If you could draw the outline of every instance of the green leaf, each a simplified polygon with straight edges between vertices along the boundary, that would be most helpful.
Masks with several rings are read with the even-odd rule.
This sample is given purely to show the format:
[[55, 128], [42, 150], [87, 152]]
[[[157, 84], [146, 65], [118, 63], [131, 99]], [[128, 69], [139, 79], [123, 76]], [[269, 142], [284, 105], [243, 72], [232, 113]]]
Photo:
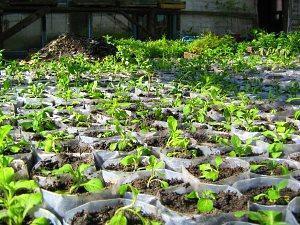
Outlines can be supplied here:
[[65, 164], [65, 165], [58, 169], [52, 171], [52, 175], [62, 175], [68, 173], [72, 173], [73, 171], [73, 169], [71, 165], [69, 164]]
[[274, 202], [278, 200], [281, 196], [280, 197], [280, 192], [277, 190], [275, 190], [271, 188], [272, 189], [268, 189], [267, 194], [268, 199], [272, 202]]
[[80, 174], [84, 174], [84, 173], [87, 169], [91, 167], [91, 165], [89, 164], [83, 164], [85, 163], [81, 164], [80, 165], [77, 170], [78, 170]]
[[168, 188], [169, 186], [168, 182], [164, 181], [161, 181], [161, 187], [164, 189]]
[[207, 163], [199, 165], [199, 170], [201, 171], [212, 170], [213, 169], [209, 163]]
[[216, 168], [219, 168], [222, 163], [223, 163], [222, 157], [221, 156], [217, 156], [215, 159]]
[[109, 225], [127, 225], [127, 218], [122, 214], [124, 213], [119, 213], [115, 215], [110, 219], [110, 220], [108, 224]]
[[262, 193], [260, 194], [259, 194], [253, 197], [254, 200], [257, 201], [258, 201], [262, 198], [266, 196], [266, 194]]
[[44, 218], [45, 217], [41, 217], [39, 218], [35, 218], [31, 223], [31, 225], [50, 225], [51, 224], [48, 219]]
[[104, 186], [101, 180], [97, 178], [94, 178], [83, 184], [82, 185], [87, 191], [91, 193], [93, 192], [97, 192], [103, 190]]
[[213, 211], [214, 207], [213, 202], [211, 199], [204, 198], [200, 198], [202, 199], [199, 199], [197, 203], [197, 207], [200, 213], [207, 213]]
[[178, 126], [178, 122], [177, 121], [173, 116], [169, 116], [167, 120], [168, 126], [168, 128], [172, 131], [176, 131]]
[[13, 179], [14, 175], [14, 171], [13, 168], [9, 167], [3, 167], [5, 168], [0, 168], [0, 185], [4, 185], [10, 183]]
[[279, 189], [279, 191], [287, 187], [288, 184], [288, 180], [284, 180], [280, 181], [276, 186], [278, 191]]
[[33, 190], [37, 188], [38, 188], [38, 186], [35, 181], [31, 180], [20, 180], [16, 182], [15, 181], [14, 186], [15, 190], [19, 190], [24, 189], [29, 190]]
[[125, 157], [120, 161], [120, 164], [124, 166], [128, 166], [134, 164], [135, 162], [135, 156], [133, 155], [129, 155]]
[[194, 191], [190, 192], [190, 193], [185, 195], [186, 198], [189, 199], [198, 199], [199, 197], [198, 193], [195, 191]]
[[115, 143], [111, 143], [109, 147], [109, 148], [111, 151], [115, 151], [117, 147], [118, 143], [117, 142]]
[[256, 171], [260, 168], [265, 166], [263, 165], [250, 165], [250, 167], [251, 171], [255, 172]]
[[242, 142], [238, 136], [237, 135], [233, 135], [231, 138], [231, 142], [234, 147], [238, 147], [241, 146]]
[[124, 196], [128, 189], [129, 185], [127, 184], [124, 184], [120, 185], [120, 186], [118, 190], [119, 195]]
[[247, 211], [236, 211], [235, 213], [234, 211], [234, 216], [238, 218], [240, 218], [246, 215], [247, 213]]

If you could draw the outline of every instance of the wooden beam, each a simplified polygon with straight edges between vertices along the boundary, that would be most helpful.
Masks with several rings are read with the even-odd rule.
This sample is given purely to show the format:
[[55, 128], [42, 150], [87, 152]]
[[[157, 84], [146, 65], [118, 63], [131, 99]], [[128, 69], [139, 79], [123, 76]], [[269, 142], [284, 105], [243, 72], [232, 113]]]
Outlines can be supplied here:
[[43, 16], [48, 12], [50, 11], [50, 8], [48, 7], [44, 7], [38, 10], [34, 13], [28, 16], [15, 25], [5, 31], [4, 30], [1, 34], [0, 32], [0, 43], [14, 35], [37, 20]]
[[147, 35], [145, 36], [151, 37], [151, 33], [146, 29], [138, 23], [131, 17], [126, 13], [122, 11], [118, 12], [125, 17], [128, 21], [135, 25], [145, 34]]
[[200, 15], [204, 16], [219, 17], [230, 17], [244, 19], [256, 19], [257, 17], [257, 15], [252, 13], [248, 13], [232, 12], [225, 12], [207, 11], [196, 11], [184, 10], [180, 12], [180, 13], [184, 15]]

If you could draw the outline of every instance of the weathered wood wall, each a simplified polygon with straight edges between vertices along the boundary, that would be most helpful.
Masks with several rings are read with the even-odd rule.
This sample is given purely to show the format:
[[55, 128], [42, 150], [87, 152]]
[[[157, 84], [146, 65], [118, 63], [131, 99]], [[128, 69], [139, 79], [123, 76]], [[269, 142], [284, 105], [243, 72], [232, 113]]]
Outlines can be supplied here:
[[219, 34], [228, 33], [239, 33], [249, 29], [256, 25], [257, 21], [257, 0], [217, 0], [219, 1], [211, 0], [189, 0], [186, 1], [187, 7], [183, 12], [181, 18], [181, 29], [182, 33], [190, 32], [193, 33], [201, 33], [207, 31], [212, 31]]
[[290, 30], [300, 30], [300, 1], [298, 0], [290, 0], [291, 2], [290, 11], [291, 9], [290, 16]]

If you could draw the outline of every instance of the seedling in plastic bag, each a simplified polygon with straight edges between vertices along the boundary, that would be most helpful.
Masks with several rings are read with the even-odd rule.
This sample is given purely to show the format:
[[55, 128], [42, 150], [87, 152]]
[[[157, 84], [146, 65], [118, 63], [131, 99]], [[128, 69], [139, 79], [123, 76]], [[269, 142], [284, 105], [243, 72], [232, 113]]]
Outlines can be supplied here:
[[197, 206], [198, 211], [201, 213], [208, 213], [213, 211], [214, 209], [214, 201], [216, 198], [216, 193], [210, 190], [206, 190], [201, 193], [201, 196], [199, 196], [198, 192], [194, 191], [184, 196], [188, 199], [198, 199]]
[[138, 147], [135, 153], [125, 156], [120, 162], [120, 164], [126, 167], [127, 166], [134, 166], [134, 171], [136, 171], [141, 162], [142, 158], [142, 156], [147, 155], [149, 155], [150, 151], [148, 148], [141, 146], [139, 147]]
[[205, 179], [214, 181], [218, 180], [220, 171], [219, 172], [220, 167], [223, 162], [221, 156], [217, 156], [214, 161], [215, 161], [215, 165], [212, 165], [208, 163], [203, 164], [199, 165], [199, 169], [202, 175], [201, 178], [205, 178]]
[[120, 136], [120, 140], [119, 140], [116, 142], [111, 143], [109, 148], [110, 148], [111, 151], [120, 150], [118, 151], [123, 151], [127, 149], [128, 148], [133, 147], [134, 144], [138, 142], [137, 141], [135, 137], [130, 133], [129, 133], [122, 129], [122, 128], [118, 122], [116, 125], [116, 130], [117, 132]]
[[269, 202], [273, 203], [274, 204], [281, 198], [283, 197], [287, 203], [288, 201], [289, 203], [289, 197], [287, 196], [282, 196], [281, 193], [282, 190], [287, 187], [288, 183], [288, 180], [283, 180], [276, 185], [270, 188], [264, 193], [262, 193], [258, 195], [254, 196], [253, 200], [258, 201], [263, 198], [267, 198]]
[[183, 132], [182, 131], [178, 129], [178, 123], [176, 119], [172, 116], [169, 116], [167, 120], [169, 133], [169, 137], [166, 144], [166, 147], [179, 147], [185, 149], [187, 149], [187, 147], [189, 144], [189, 140], [183, 136]]
[[73, 169], [71, 165], [69, 164], [65, 164], [65, 165], [58, 169], [52, 171], [52, 175], [57, 176], [66, 174], [70, 175], [73, 182], [72, 186], [70, 187], [69, 194], [73, 194], [77, 192], [79, 188], [83, 187], [87, 192], [98, 192], [104, 189], [104, 187], [103, 182], [98, 178], [96, 178], [88, 179], [85, 174], [86, 170], [91, 167], [89, 164], [81, 164], [77, 169]]
[[235, 217], [240, 218], [246, 216], [248, 217], [250, 221], [252, 221], [261, 225], [289, 225], [285, 222], [283, 222], [283, 217], [281, 212], [269, 210], [263, 210], [261, 211], [256, 211], [258, 212], [250, 211], [239, 211], [234, 213]]
[[162, 188], [168, 188], [169, 186], [169, 184], [167, 182], [157, 178], [159, 169], [163, 169], [165, 165], [163, 161], [159, 161], [156, 157], [152, 155], [152, 156], [149, 157], [149, 165], [146, 166], [146, 170], [151, 172], [151, 174], [149, 178], [147, 183], [147, 187], [149, 188], [151, 183], [155, 181], [159, 181], [161, 185]]
[[281, 171], [281, 175], [286, 175], [290, 173], [289, 169], [286, 165], [280, 164], [273, 160], [267, 160], [260, 163], [254, 163], [250, 165], [250, 168], [253, 173], [257, 172], [260, 168], [265, 167], [270, 171], [270, 176], [275, 175], [275, 170], [276, 172], [279, 168]]
[[139, 192], [139, 190], [129, 184], [124, 184], [119, 187], [119, 193], [122, 197], [130, 188], [132, 195], [131, 203], [116, 210], [116, 211], [113, 216], [106, 224], [109, 225], [127, 225], [128, 221], [126, 215], [128, 215], [127, 213], [131, 214], [139, 218], [142, 224], [145, 225], [161, 225], [161, 222], [153, 220], [151, 220], [143, 216], [141, 212], [141, 208], [139, 208], [135, 207], [135, 206]]

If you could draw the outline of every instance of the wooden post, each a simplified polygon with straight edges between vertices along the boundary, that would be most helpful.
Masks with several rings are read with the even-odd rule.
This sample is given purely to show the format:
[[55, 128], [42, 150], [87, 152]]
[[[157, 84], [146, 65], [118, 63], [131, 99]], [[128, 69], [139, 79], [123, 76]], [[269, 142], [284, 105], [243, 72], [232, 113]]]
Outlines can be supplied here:
[[[0, 8], [0, 35], [3, 31], [3, 12]], [[4, 47], [3, 42], [3, 40], [0, 40], [0, 49], [1, 51]]]
[[46, 15], [44, 15], [43, 17], [42, 15], [41, 21], [42, 31], [41, 42], [42, 42], [41, 44], [43, 48], [46, 44], [47, 42], [47, 26]]

